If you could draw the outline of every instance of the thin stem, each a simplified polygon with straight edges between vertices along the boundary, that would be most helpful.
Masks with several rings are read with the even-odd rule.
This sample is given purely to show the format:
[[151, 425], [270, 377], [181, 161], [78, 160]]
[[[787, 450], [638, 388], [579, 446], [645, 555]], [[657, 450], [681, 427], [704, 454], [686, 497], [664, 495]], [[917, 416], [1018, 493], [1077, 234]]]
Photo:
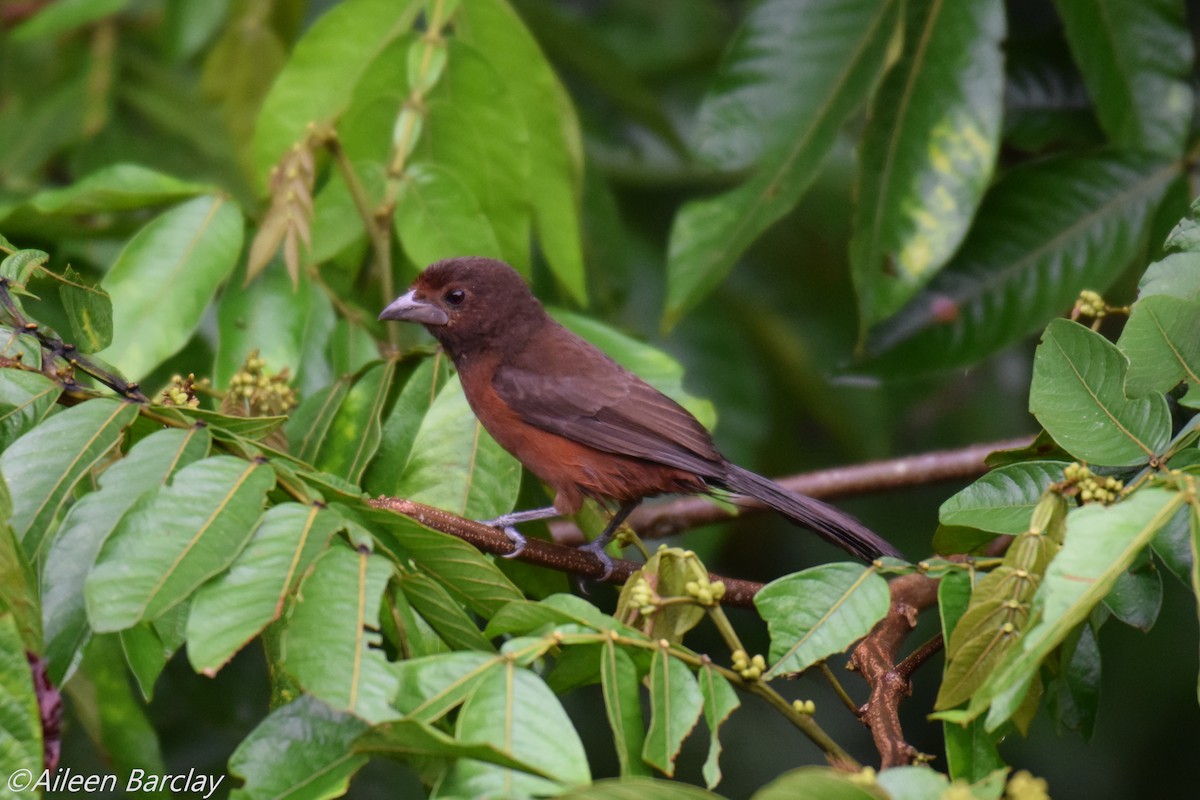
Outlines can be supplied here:
[[841, 702], [853, 713], [857, 715], [859, 711], [859, 707], [843, 686], [826, 662], [822, 661], [819, 666], [822, 674], [830, 685]]
[[[395, 295], [391, 253], [391, 233], [390, 214], [385, 215], [372, 208], [371, 200], [341, 144], [336, 132], [330, 131], [323, 142], [332, 155], [344, 180], [356, 209], [363, 221], [374, 254], [376, 270], [380, 279], [381, 292], [385, 301], [390, 301]], [[395, 326], [385, 326], [390, 344], [395, 346], [398, 334]]]
[[715, 605], [707, 609], [710, 618], [718, 630], [731, 652], [739, 650], [745, 651], [745, 648], [732, 625], [720, 605]]

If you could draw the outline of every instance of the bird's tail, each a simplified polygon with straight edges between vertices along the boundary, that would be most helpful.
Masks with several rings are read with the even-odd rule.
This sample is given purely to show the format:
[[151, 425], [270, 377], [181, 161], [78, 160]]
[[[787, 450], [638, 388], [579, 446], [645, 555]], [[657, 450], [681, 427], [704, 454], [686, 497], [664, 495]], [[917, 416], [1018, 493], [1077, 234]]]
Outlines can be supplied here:
[[726, 489], [753, 497], [794, 522], [809, 529], [827, 541], [866, 561], [872, 561], [881, 556], [904, 557], [895, 547], [851, 516], [823, 502], [787, 490], [770, 480], [730, 463], [722, 484]]

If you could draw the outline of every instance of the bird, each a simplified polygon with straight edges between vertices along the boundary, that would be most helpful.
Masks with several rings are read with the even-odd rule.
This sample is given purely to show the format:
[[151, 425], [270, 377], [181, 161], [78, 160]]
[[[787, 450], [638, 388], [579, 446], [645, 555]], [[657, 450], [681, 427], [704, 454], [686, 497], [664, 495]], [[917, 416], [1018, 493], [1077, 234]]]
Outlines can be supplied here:
[[503, 261], [478, 256], [442, 259], [424, 268], [409, 290], [384, 308], [378, 319], [422, 324], [452, 360], [471, 410], [490, 435], [555, 493], [552, 507], [514, 512], [486, 522], [504, 531], [516, 546], [509, 556], [518, 555], [526, 541], [514, 525], [538, 519], [575, 514], [591, 498], [613, 513], [603, 532], [584, 547], [603, 563], [606, 579], [614, 566], [604, 549], [627, 516], [647, 497], [668, 494], [711, 494], [720, 491], [749, 496], [853, 555], [869, 562], [883, 556], [904, 558], [896, 548], [852, 516], [818, 500], [788, 490], [768, 479], [732, 463], [719, 452], [710, 433], [689, 411], [552, 318], [517, 271]]

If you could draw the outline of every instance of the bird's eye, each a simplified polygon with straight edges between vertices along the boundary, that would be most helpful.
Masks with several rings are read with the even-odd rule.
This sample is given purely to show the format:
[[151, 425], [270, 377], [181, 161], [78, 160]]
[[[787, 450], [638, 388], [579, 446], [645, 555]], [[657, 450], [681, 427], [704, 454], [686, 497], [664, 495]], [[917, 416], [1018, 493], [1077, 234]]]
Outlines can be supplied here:
[[454, 289], [445, 294], [444, 298], [447, 303], [452, 306], [458, 306], [462, 304], [467, 294], [461, 289]]

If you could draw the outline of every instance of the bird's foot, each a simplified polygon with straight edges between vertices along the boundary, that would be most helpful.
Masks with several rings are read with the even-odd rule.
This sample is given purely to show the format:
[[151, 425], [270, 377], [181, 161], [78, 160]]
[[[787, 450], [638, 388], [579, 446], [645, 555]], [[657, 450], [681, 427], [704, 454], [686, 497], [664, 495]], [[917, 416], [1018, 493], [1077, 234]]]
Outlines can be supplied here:
[[513, 512], [488, 520], [479, 521], [484, 525], [499, 529], [515, 546], [514, 550], [501, 556], [505, 558], [515, 558], [523, 552], [527, 543], [526, 537], [519, 533], [514, 526], [518, 524], [558, 516], [557, 510], [553, 507], [523, 511]]
[[594, 555], [604, 568], [604, 572], [599, 577], [594, 579], [602, 582], [607, 580], [611, 575], [615, 567], [615, 563], [612, 557], [608, 555], [605, 548], [609, 541], [599, 538], [579, 547], [576, 549], [588, 552]]
[[487, 524], [500, 529], [504, 534], [514, 545], [514, 549], [508, 553], [500, 554], [503, 558], [510, 559], [518, 557], [525, 549], [527, 544], [527, 539], [511, 525], [497, 525], [492, 522], [486, 523]]

